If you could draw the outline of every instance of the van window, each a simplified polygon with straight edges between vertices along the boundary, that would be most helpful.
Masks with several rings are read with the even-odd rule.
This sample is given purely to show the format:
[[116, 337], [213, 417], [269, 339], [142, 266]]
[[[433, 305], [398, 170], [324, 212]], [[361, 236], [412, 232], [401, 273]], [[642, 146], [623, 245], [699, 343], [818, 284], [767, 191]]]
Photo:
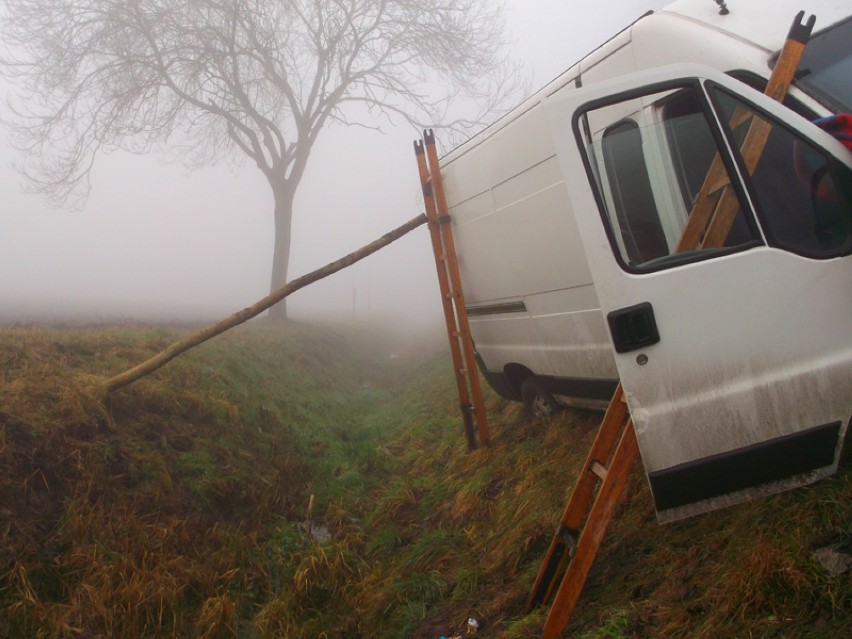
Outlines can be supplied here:
[[[673, 169], [677, 177], [683, 199], [684, 211], [690, 211], [697, 199], [707, 176], [708, 171], [718, 152], [717, 145], [693, 91], [679, 91], [663, 102], [660, 109], [665, 126], [667, 143], [672, 157]], [[754, 229], [749, 226], [747, 218], [740, 207], [735, 216], [725, 239], [724, 246], [732, 247], [748, 243], [756, 237]]]
[[[770, 244], [808, 257], [826, 258], [849, 254], [852, 247], [852, 213], [850, 193], [852, 189], [852, 172], [829, 155], [796, 133], [760, 114], [736, 96], [716, 87], [712, 92], [721, 112], [734, 148], [741, 149], [740, 160], [750, 176], [749, 186], [761, 224]], [[763, 127], [769, 133], [766, 142], [751, 166], [742, 158], [750, 153], [744, 140], [750, 127]], [[743, 114], [734, 121], [734, 112]]]
[[797, 76], [796, 84], [835, 112], [852, 112], [852, 45], [852, 17], [814, 35], [810, 39], [800, 61], [799, 67], [802, 71]]
[[707, 170], [716, 154], [716, 144], [710, 131], [701, 115], [700, 107], [692, 91], [682, 91], [675, 94], [663, 103], [661, 111], [666, 130], [666, 138], [673, 161], [673, 167], [678, 180], [685, 209], [689, 208], [699, 192], [707, 174]]
[[[596, 174], [596, 181], [611, 240], [623, 266], [632, 271], [648, 271], [755, 245], [759, 242], [755, 224], [744, 214], [743, 195], [736, 181], [730, 179], [726, 164], [715, 158], [719, 155], [717, 141], [693, 88], [662, 91], [609, 104], [587, 111], [586, 116], [591, 130], [601, 132], [588, 151]], [[682, 253], [677, 247], [693, 209], [714, 210], [718, 205], [725, 210], [726, 220], [722, 241]], [[715, 166], [714, 187], [703, 188], [711, 166]]]
[[[761, 93], [765, 93], [766, 88], [769, 80], [753, 72], [745, 70], [734, 70], [727, 73], [732, 77], [741, 81]], [[788, 92], [784, 95], [783, 104], [797, 114], [810, 121], [817, 118], [818, 114], [810, 108], [805, 105]]]
[[657, 210], [646, 165], [643, 158], [642, 138], [638, 125], [630, 120], [625, 120], [605, 130], [603, 137], [604, 160], [624, 250], [630, 263], [642, 263], [668, 254], [668, 248]]

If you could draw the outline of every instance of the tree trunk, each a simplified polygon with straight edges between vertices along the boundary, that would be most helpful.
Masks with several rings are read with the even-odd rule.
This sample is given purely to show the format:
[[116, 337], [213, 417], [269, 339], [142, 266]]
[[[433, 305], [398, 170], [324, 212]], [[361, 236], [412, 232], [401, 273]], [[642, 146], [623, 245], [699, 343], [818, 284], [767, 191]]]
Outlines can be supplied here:
[[[281, 288], [287, 283], [291, 244], [291, 232], [295, 187], [288, 182], [273, 187], [274, 203], [274, 242], [270, 292], [274, 292]], [[286, 300], [283, 300], [270, 309], [269, 316], [273, 319], [287, 319]]]

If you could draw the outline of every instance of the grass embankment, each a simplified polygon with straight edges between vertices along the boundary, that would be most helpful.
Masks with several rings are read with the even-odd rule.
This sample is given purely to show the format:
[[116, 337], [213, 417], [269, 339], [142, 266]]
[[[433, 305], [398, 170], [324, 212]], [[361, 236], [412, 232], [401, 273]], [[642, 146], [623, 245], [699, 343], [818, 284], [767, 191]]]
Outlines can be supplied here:
[[[448, 356], [415, 357], [409, 340], [399, 360], [387, 357], [396, 346], [386, 332], [293, 325], [244, 327], [205, 345], [100, 405], [79, 392], [93, 377], [113, 374], [153, 354], [178, 335], [173, 331], [141, 328], [79, 329], [5, 329], [0, 332], [0, 561], [0, 636], [19, 637], [436, 637], [461, 631], [468, 616], [481, 620], [480, 637], [527, 638], [539, 633], [545, 610], [522, 617], [524, 602], [600, 415], [571, 411], [549, 425], [524, 421], [517, 407], [488, 396], [494, 446], [466, 454]], [[568, 633], [579, 637], [845, 637], [852, 634], [852, 586], [848, 575], [830, 576], [811, 556], [816, 548], [849, 544], [852, 537], [852, 474], [846, 461], [840, 475], [809, 488], [661, 527], [655, 522], [643, 476], [635, 469], [626, 498], [608, 534]], [[331, 539], [319, 544], [304, 533], [308, 495], [316, 494], [315, 524], [329, 528]]]

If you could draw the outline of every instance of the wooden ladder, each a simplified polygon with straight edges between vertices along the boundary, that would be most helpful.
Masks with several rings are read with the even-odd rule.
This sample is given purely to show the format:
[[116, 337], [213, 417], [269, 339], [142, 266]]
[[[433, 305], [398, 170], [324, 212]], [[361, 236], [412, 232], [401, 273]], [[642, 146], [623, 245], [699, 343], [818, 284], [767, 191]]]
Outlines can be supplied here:
[[[543, 639], [556, 639], [561, 636], [572, 615], [601, 542], [628, 479], [630, 470], [638, 454], [638, 443], [620, 383], [606, 412], [598, 433], [560, 520], [527, 602], [526, 613], [548, 601], [555, 594], [542, 634]], [[718, 154], [712, 163], [691, 211], [675, 252], [680, 252], [723, 245], [738, 210], [738, 200]], [[792, 81], [815, 22], [814, 15], [804, 24], [802, 11], [795, 18], [764, 93], [782, 102]], [[771, 123], [753, 117], [740, 148], [747, 172], [753, 175], [771, 132]], [[732, 128], [743, 125], [752, 115], [736, 109], [730, 123]]]
[[[558, 583], [558, 588], [545, 625], [543, 638], [558, 638], [569, 621], [607, 527], [612, 518], [619, 499], [626, 485], [630, 470], [638, 454], [638, 444], [620, 384], [609, 405], [597, 435], [569, 499], [527, 602], [526, 613], [549, 599]], [[595, 498], [595, 488], [600, 487]]]
[[473, 341], [471, 335], [448, 209], [435, 142], [434, 131], [426, 130], [422, 141], [418, 140], [414, 144], [440, 289], [447, 332], [449, 340], [468, 450], [476, 449], [476, 435], [474, 429], [474, 419], [481, 443], [487, 447], [490, 443], [490, 437], [475, 357]]

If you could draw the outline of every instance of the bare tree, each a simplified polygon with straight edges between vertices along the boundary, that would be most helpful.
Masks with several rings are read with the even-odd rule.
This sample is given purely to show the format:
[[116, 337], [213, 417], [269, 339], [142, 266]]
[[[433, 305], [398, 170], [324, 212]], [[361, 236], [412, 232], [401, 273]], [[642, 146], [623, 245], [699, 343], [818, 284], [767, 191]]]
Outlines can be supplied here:
[[[4, 0], [2, 74], [16, 82], [19, 97], [12, 106], [18, 117], [11, 123], [13, 143], [25, 153], [22, 168], [30, 187], [59, 205], [80, 205], [88, 195], [90, 171], [98, 153], [121, 149], [137, 153], [168, 149], [190, 167], [207, 165], [235, 152], [256, 164], [266, 177], [274, 197], [275, 235], [271, 290], [279, 289], [287, 281], [294, 196], [321, 128], [333, 121], [376, 127], [380, 117], [400, 118], [419, 127], [437, 125], [459, 130], [486, 118], [516, 90], [518, 75], [504, 53], [502, 5], [492, 0], [441, 0], [435, 3], [418, 0]], [[458, 116], [458, 103], [478, 106], [469, 118]], [[276, 316], [287, 316], [282, 303], [273, 310]]]

